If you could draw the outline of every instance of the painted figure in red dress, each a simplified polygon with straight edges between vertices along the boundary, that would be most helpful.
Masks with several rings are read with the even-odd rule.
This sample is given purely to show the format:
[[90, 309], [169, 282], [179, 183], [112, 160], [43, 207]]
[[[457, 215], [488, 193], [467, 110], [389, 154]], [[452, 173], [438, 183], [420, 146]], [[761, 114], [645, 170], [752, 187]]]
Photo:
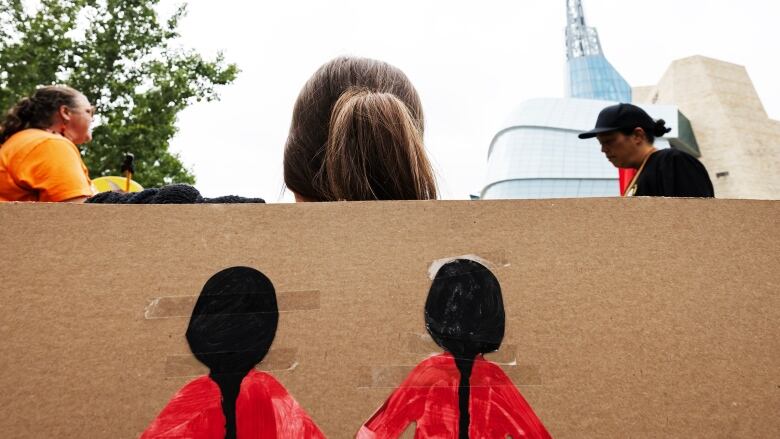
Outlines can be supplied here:
[[434, 279], [425, 306], [426, 328], [434, 341], [447, 352], [428, 359], [419, 364], [371, 418], [362, 426], [357, 435], [359, 439], [382, 438], [398, 438], [412, 422], [416, 423], [415, 438], [450, 438], [457, 439], [480, 438], [547, 439], [551, 436], [501, 367], [484, 359], [483, 354], [498, 350], [504, 336], [505, 318], [501, 289], [497, 279], [487, 267], [472, 260], [458, 259], [441, 266]]
[[200, 377], [189, 383], [177, 393], [142, 435], [141, 439], [164, 438], [213, 439], [247, 439], [324, 438], [314, 422], [280, 383], [270, 375], [253, 369], [266, 355], [275, 337], [279, 315], [274, 287], [269, 279], [259, 271], [246, 267], [232, 267], [218, 273], [207, 281], [193, 310], [186, 336], [191, 350], [197, 359], [210, 369], [209, 375]]

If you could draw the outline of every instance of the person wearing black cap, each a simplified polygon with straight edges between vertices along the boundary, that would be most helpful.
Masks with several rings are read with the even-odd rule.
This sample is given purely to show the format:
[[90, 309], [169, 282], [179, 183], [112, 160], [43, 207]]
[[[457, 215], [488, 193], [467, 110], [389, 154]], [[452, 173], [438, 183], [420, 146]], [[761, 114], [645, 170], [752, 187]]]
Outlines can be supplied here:
[[597, 137], [602, 151], [613, 165], [620, 168], [629, 168], [638, 170], [633, 179], [626, 188], [623, 195], [628, 196], [701, 197], [714, 197], [714, 190], [706, 168], [694, 157], [682, 151], [673, 148], [657, 150], [653, 145], [655, 139], [671, 131], [662, 119], [655, 121], [641, 108], [631, 104], [623, 103], [604, 108], [599, 115], [594, 129], [579, 135], [581, 139]]

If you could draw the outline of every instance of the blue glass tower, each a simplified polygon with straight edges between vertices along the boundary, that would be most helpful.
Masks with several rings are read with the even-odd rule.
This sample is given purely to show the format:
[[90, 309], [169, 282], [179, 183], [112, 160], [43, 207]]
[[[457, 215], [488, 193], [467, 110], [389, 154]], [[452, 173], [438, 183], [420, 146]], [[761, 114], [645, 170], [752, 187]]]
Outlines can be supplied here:
[[632, 102], [632, 91], [630, 86], [608, 61], [603, 54], [597, 30], [586, 25], [581, 0], [567, 0], [567, 15], [568, 21], [566, 31], [567, 59], [566, 84], [566, 96], [572, 98], [595, 99], [623, 102]]
[[[494, 137], [489, 148], [486, 184], [478, 196], [483, 199], [604, 197], [619, 196], [618, 172], [604, 156], [596, 139], [579, 139], [576, 134], [591, 129], [602, 109], [617, 102], [632, 102], [632, 88], [604, 57], [596, 29], [586, 26], [581, 0], [566, 0], [568, 24], [566, 29], [567, 63], [565, 98], [550, 98], [534, 99], [523, 102], [512, 112]], [[673, 131], [654, 142], [657, 148], [678, 147], [697, 155], [698, 150], [690, 126], [675, 106], [645, 105], [644, 109], [654, 118], [662, 118], [668, 122]]]

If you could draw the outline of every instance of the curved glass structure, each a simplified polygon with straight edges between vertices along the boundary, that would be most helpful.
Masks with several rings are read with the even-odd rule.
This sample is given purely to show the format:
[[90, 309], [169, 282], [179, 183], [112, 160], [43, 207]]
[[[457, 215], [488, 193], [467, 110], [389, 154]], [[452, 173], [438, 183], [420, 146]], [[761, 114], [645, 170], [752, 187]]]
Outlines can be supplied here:
[[[562, 198], [619, 196], [618, 170], [604, 157], [597, 139], [580, 140], [576, 134], [592, 129], [601, 109], [619, 102], [632, 102], [632, 88], [604, 57], [596, 29], [586, 26], [581, 0], [566, 0], [568, 24], [566, 31], [567, 59], [566, 91], [567, 99], [537, 99], [524, 102], [515, 110], [492, 140], [488, 156], [487, 182], [479, 197], [489, 199], [524, 198]], [[660, 148], [676, 147], [698, 156], [698, 147], [689, 122], [674, 106], [642, 105], [654, 119], [663, 118], [672, 130], [666, 137], [656, 139], [655, 147]]]
[[604, 57], [596, 28], [586, 26], [581, 0], [566, 0], [567, 20], [566, 37], [567, 57], [566, 96], [571, 99], [540, 99], [525, 102], [511, 115], [504, 128], [493, 138], [488, 159], [488, 180], [480, 198], [550, 198], [619, 196], [618, 171], [604, 158], [596, 139], [581, 140], [576, 137], [578, 133], [591, 129], [601, 109], [616, 102], [631, 102], [632, 89]]
[[[488, 199], [512, 199], [598, 197], [619, 196], [616, 168], [604, 157], [597, 139], [578, 139], [577, 134], [591, 128], [600, 111], [616, 102], [584, 99], [558, 99], [551, 98], [526, 101], [513, 112], [490, 144], [488, 160], [488, 180], [479, 198]], [[677, 111], [674, 106], [643, 106], [653, 116], [672, 121]], [[659, 148], [668, 148], [670, 138], [657, 138], [655, 146]], [[673, 124], [670, 136], [676, 137], [677, 126]]]
[[524, 180], [511, 180], [499, 183], [486, 189], [485, 199], [537, 199], [583, 197], [617, 196], [617, 191], [614, 179], [528, 179]]

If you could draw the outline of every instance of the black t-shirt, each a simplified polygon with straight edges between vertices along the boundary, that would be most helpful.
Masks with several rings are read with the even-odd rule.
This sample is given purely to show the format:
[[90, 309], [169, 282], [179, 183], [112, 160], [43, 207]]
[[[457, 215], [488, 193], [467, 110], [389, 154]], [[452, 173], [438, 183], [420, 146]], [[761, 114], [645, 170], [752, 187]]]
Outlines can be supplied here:
[[648, 159], [643, 170], [637, 180], [637, 189], [634, 195], [639, 196], [690, 197], [714, 197], [713, 186], [706, 169], [696, 158], [682, 151], [670, 148], [656, 151]]

